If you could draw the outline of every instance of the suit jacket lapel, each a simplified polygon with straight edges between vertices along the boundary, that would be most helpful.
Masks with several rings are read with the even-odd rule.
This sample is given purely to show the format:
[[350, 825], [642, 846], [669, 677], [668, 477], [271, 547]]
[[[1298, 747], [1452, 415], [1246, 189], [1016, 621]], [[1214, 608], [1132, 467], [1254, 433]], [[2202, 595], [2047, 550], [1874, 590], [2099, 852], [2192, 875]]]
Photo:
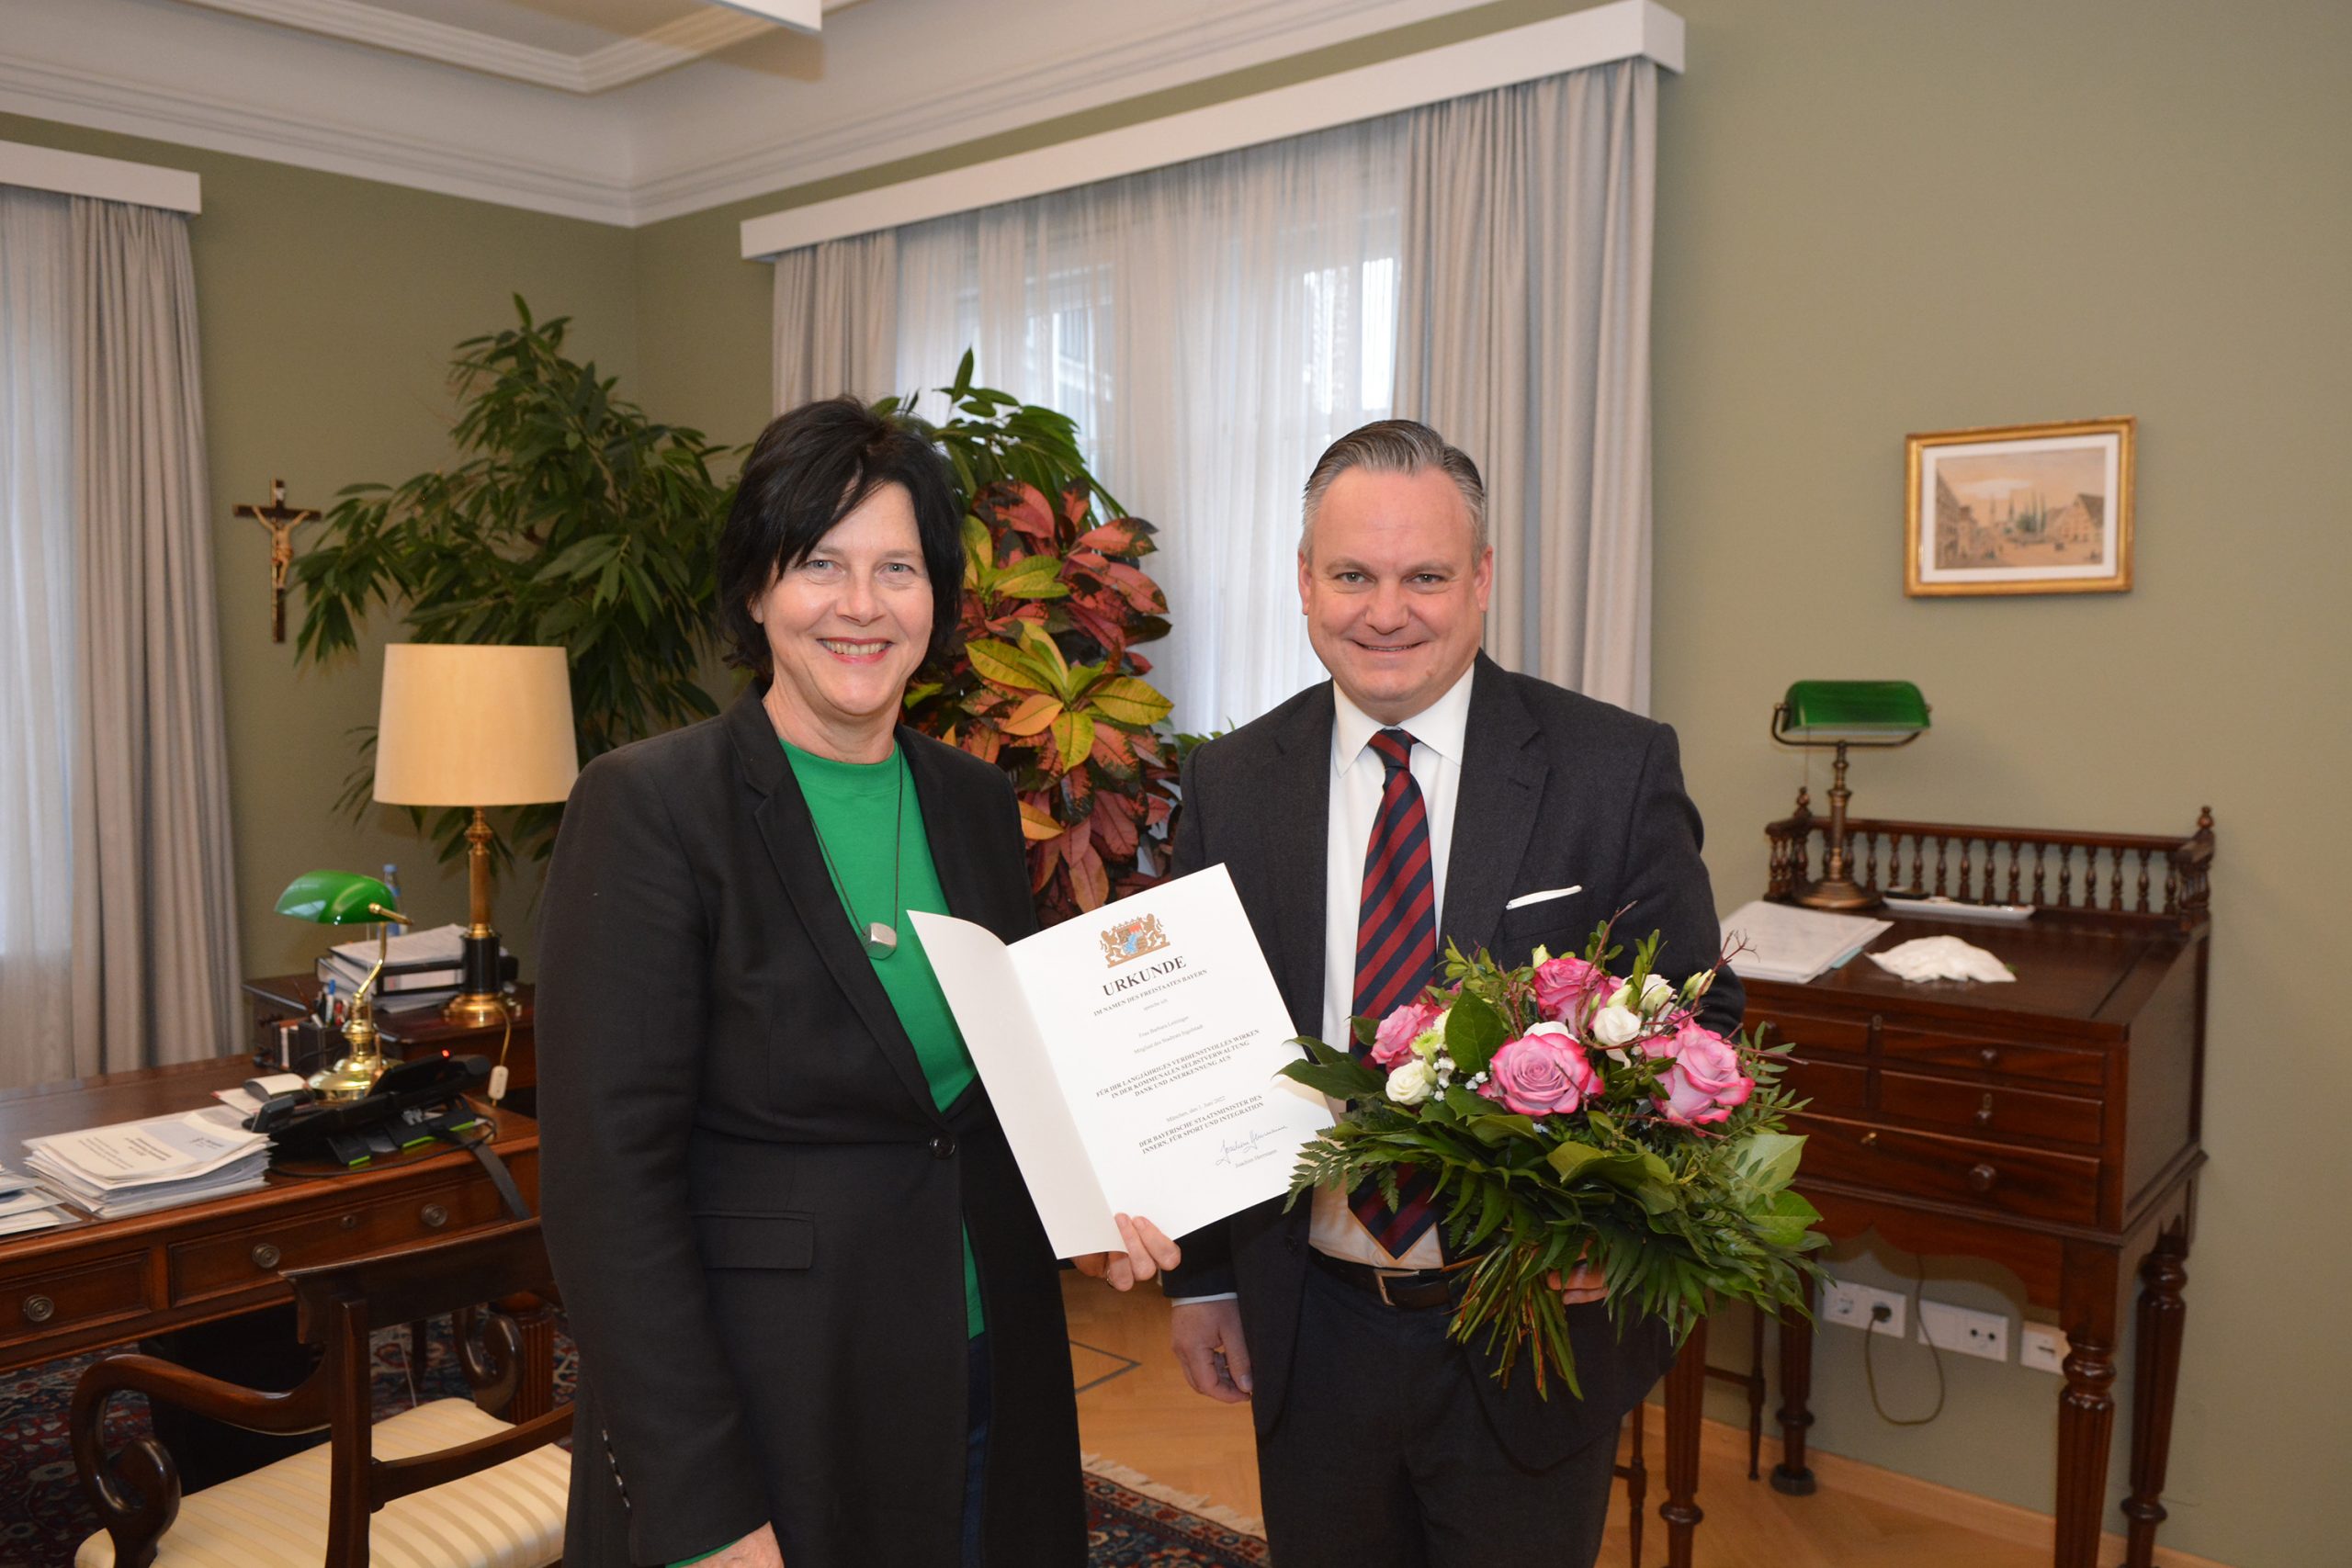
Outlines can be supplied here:
[[912, 1045], [845, 913], [818, 841], [814, 821], [760, 699], [763, 687], [755, 683], [739, 697], [727, 716], [728, 728], [746, 778], [760, 799], [753, 811], [754, 819], [783, 887], [824, 964], [846, 996], [909, 1093], [934, 1121], [940, 1117]]
[[1278, 983], [1295, 1023], [1309, 1035], [1322, 1031], [1330, 782], [1329, 757], [1336, 711], [1328, 681], [1313, 690], [1276, 734], [1277, 758], [1261, 802], [1243, 808], [1262, 810], [1267, 854], [1265, 871], [1272, 880], [1278, 950], [1272, 956]]
[[1453, 939], [1465, 953], [1490, 944], [1531, 839], [1550, 767], [1532, 743], [1539, 729], [1498, 666], [1481, 653], [1476, 665], [1449, 859], [1440, 942]]

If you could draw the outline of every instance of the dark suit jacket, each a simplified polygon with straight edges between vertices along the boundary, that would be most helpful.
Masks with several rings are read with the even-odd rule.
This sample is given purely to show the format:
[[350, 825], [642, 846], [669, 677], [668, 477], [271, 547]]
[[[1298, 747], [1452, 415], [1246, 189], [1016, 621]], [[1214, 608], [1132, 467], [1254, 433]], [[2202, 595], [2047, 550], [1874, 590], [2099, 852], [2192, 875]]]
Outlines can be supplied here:
[[[1701, 850], [1700, 817], [1684, 792], [1671, 728], [1498, 666], [1482, 655], [1476, 666], [1439, 935], [1468, 952], [1486, 946], [1503, 964], [1525, 964], [1536, 945], [1580, 953], [1595, 924], [1630, 904], [1619, 929], [1627, 947], [1654, 928], [1665, 933], [1660, 966], [1677, 980], [1714, 960], [1720, 931]], [[1177, 874], [1225, 863], [1301, 1033], [1321, 1034], [1330, 750], [1336, 708], [1328, 681], [1193, 753], [1185, 768], [1174, 855]], [[1271, 1430], [1289, 1398], [1312, 1396], [1288, 1388], [1307, 1256], [1308, 1204], [1272, 1201], [1184, 1239], [1185, 1262], [1165, 1286], [1177, 1298], [1237, 1291], [1254, 1377], [1253, 1409], [1260, 1430]], [[1672, 1362], [1671, 1346], [1657, 1320], [1631, 1326], [1621, 1338], [1598, 1303], [1568, 1311], [1582, 1402], [1557, 1389], [1539, 1402], [1522, 1362], [1507, 1388], [1495, 1382], [1476, 1350], [1465, 1348], [1494, 1427], [1514, 1459], [1532, 1467], [1551, 1464], [1622, 1418]], [[1711, 1026], [1736, 1028], [1743, 1003], [1737, 978], [1724, 971], [1704, 1003]], [[1579, 885], [1583, 893], [1505, 912], [1517, 895]]]
[[[839, 903], [802, 796], [754, 689], [720, 717], [616, 750], [585, 768], [569, 802], [545, 896], [537, 1024], [545, 1232], [582, 1362], [567, 1562], [658, 1564], [715, 1548], [772, 1519], [792, 1568], [955, 1562], [965, 1480], [967, 1357], [959, 1223], [970, 1228], [989, 1324], [994, 1381], [985, 1529], [989, 1563], [1072, 1565], [1086, 1554], [1077, 1433], [1056, 1263], [982, 1089], [937, 1111], [910, 1042]], [[1013, 796], [1001, 772], [905, 728], [898, 733], [950, 908], [1012, 940], [1035, 928]]]

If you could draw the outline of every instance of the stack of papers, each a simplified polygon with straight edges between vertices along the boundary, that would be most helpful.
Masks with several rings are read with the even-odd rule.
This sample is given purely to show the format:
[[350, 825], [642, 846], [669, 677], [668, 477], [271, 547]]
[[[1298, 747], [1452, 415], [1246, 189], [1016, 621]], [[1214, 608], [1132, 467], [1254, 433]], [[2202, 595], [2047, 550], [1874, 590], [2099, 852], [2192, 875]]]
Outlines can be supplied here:
[[28, 1166], [57, 1190], [104, 1220], [260, 1188], [265, 1182], [270, 1139], [244, 1129], [239, 1113], [225, 1105], [198, 1111], [26, 1141]]
[[1728, 964], [1740, 977], [1803, 984], [1842, 964], [1893, 926], [1893, 922], [1756, 899], [1724, 918], [1721, 928], [1726, 945], [1742, 944]]
[[67, 1217], [58, 1199], [27, 1177], [0, 1167], [0, 1236], [53, 1227]]

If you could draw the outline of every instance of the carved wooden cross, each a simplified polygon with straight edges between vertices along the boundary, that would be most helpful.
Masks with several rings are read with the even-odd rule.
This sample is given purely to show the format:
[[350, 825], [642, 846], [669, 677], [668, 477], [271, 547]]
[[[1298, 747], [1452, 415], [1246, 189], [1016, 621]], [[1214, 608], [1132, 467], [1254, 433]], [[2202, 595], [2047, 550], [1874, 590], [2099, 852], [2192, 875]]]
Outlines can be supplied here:
[[271, 533], [272, 637], [277, 644], [285, 642], [285, 600], [288, 570], [294, 558], [292, 531], [302, 523], [317, 519], [321, 514], [313, 510], [288, 507], [284, 502], [286, 486], [281, 479], [273, 479], [269, 504], [239, 503], [233, 507], [233, 516], [251, 517], [262, 523]]

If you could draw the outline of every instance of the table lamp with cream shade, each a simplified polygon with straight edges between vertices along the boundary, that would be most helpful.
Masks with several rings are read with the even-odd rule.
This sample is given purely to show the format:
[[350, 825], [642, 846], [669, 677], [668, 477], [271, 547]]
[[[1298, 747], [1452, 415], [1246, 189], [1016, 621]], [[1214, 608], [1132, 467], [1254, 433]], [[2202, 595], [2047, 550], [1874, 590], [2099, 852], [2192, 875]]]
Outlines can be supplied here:
[[491, 920], [490, 828], [483, 808], [562, 802], [578, 774], [578, 762], [566, 651], [561, 648], [485, 645], [395, 644], [386, 647], [375, 758], [373, 798], [385, 804], [471, 808], [469, 830], [469, 918], [463, 942], [462, 992], [446, 1006], [445, 1017], [468, 1028], [495, 1025], [507, 1017], [500, 993], [499, 941]]

